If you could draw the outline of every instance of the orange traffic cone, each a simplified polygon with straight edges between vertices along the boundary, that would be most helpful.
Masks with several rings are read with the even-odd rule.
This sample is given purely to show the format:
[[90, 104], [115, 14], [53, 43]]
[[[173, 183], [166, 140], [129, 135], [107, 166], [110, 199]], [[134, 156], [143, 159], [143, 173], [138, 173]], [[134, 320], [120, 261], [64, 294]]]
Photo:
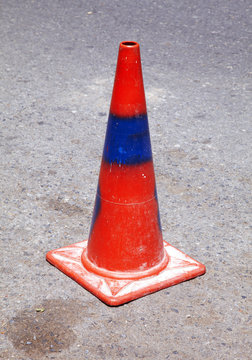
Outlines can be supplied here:
[[135, 42], [122, 42], [119, 47], [118, 61], [102, 160], [92, 223], [88, 240], [59, 249], [51, 251], [47, 254], [47, 260], [103, 301], [110, 305], [119, 305], [140, 297], [205, 273], [205, 266], [173, 247], [163, 240], [160, 222], [150, 139], [142, 74], [139, 44]]

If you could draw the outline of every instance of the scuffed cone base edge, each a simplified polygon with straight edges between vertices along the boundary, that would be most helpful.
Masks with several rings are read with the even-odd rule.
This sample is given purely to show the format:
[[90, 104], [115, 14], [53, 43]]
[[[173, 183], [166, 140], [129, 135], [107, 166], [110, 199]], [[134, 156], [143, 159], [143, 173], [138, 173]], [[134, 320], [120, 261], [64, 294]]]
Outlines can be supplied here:
[[155, 275], [136, 280], [120, 279], [113, 279], [102, 277], [88, 271], [83, 265], [81, 261], [81, 256], [83, 251], [87, 246], [87, 240], [72, 245], [48, 252], [46, 258], [49, 262], [105, 303], [111, 306], [115, 306], [123, 304], [138, 298], [157, 291], [204, 274], [206, 270], [204, 265], [193, 259], [171, 245], [164, 241], [164, 249], [169, 257], [168, 266], [159, 273]]

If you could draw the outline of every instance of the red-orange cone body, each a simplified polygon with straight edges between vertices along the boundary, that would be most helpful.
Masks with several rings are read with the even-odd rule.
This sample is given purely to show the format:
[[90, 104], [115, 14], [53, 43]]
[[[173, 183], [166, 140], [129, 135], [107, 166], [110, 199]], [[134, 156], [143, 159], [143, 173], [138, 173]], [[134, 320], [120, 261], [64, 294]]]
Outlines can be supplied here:
[[126, 42], [120, 44], [116, 73], [101, 167], [95, 207], [87, 250], [83, 255], [82, 260], [86, 266], [95, 265], [99, 273], [105, 274], [107, 270], [113, 272], [134, 273], [136, 274], [123, 274], [123, 277], [129, 276], [138, 277], [137, 272], [149, 271], [153, 267], [158, 265], [165, 266], [166, 262], [160, 224], [151, 147], [142, 74], [139, 44]]

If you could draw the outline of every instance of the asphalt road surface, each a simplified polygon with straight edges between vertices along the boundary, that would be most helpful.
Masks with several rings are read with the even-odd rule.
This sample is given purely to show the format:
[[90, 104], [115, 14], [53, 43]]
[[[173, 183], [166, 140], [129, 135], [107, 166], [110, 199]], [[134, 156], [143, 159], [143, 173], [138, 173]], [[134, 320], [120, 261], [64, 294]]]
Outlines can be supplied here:
[[[38, 359], [84, 360], [142, 359], [155, 360], [249, 360], [252, 356], [250, 329], [251, 323], [251, 253], [248, 248], [251, 237], [251, 57], [249, 51], [251, 44], [251, 1], [236, 0], [210, 1], [190, 0], [145, 1], [17, 0], [2, 0], [0, 10], [0, 42], [1, 46], [0, 75], [0, 172], [1, 230], [0, 358], [20, 360]], [[119, 43], [126, 40], [137, 41], [140, 45], [161, 219], [164, 239], [207, 266], [205, 275], [144, 297], [119, 307], [110, 308], [44, 260], [47, 251], [84, 240], [88, 237], [94, 202], [116, 64]]]

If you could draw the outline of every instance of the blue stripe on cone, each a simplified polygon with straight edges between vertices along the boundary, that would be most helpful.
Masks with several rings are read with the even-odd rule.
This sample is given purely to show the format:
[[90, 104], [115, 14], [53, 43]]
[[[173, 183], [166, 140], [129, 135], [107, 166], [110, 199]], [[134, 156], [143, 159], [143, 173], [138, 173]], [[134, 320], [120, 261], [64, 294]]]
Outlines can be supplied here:
[[[161, 218], [160, 220], [159, 206], [158, 207], [157, 212], [157, 216], [159, 228], [162, 233]], [[155, 184], [155, 188], [154, 195], [157, 202], [158, 204], [158, 199], [156, 186]]]
[[127, 165], [138, 164], [152, 160], [152, 155], [149, 131], [147, 115], [142, 115], [135, 117], [125, 118], [121, 118], [114, 115], [110, 114], [108, 121], [107, 130], [105, 141], [103, 156], [104, 161], [110, 163], [125, 164]]
[[91, 233], [97, 217], [99, 213], [101, 208], [101, 204], [100, 189], [99, 184], [98, 184], [96, 197], [95, 202], [95, 204], [93, 212], [92, 220], [90, 230], [90, 235]]

